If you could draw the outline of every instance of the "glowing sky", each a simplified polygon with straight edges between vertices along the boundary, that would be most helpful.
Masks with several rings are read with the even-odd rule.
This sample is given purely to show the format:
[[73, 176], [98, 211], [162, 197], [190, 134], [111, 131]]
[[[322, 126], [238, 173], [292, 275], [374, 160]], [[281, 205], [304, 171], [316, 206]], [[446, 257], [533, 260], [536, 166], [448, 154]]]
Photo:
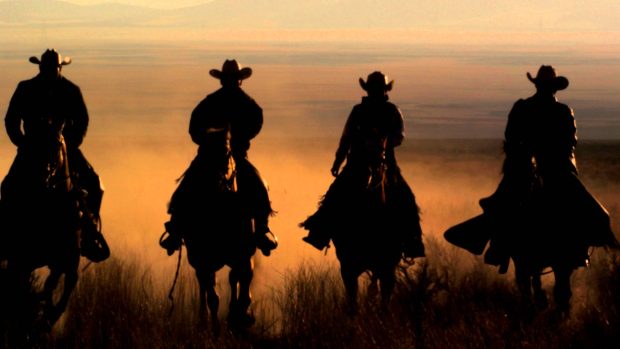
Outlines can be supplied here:
[[187, 7], [201, 4], [210, 2], [211, 1], [199, 0], [176, 0], [172, 1], [166, 0], [123, 0], [119, 1], [111, 0], [70, 0], [66, 1], [68, 2], [81, 5], [92, 5], [106, 3], [117, 3], [130, 5], [137, 6], [141, 6], [153, 8], [168, 9], [174, 8]]
[[[321, 94], [311, 101], [287, 98], [291, 110], [311, 121], [319, 114], [326, 117], [341, 115], [358, 93], [357, 78], [375, 69], [385, 69], [400, 82], [394, 96], [416, 119], [419, 135], [451, 136], [474, 133], [481, 137], [501, 136], [506, 110], [515, 98], [531, 92], [523, 72], [535, 71], [540, 64], [555, 64], [571, 78], [571, 89], [561, 96], [574, 104], [578, 112], [584, 137], [620, 138], [620, 36], [620, 0], [585, 1], [581, 0], [516, 1], [496, 0], [437, 0], [433, 1], [393, 0], [189, 0], [173, 1], [151, 0], [0, 0], [0, 74], [5, 80], [0, 86], [0, 100], [7, 100], [16, 83], [24, 74], [23, 58], [49, 47], [57, 48], [84, 64], [126, 65], [111, 75], [134, 73], [147, 66], [158, 72], [181, 65], [187, 69], [170, 76], [177, 77], [196, 69], [219, 66], [223, 57], [236, 57], [257, 68], [257, 93], [265, 93], [269, 75], [291, 68], [291, 74], [281, 76], [271, 95], [261, 96], [265, 103], [274, 102], [273, 117], [282, 107], [282, 90], [291, 81], [307, 90], [318, 83], [314, 72], [327, 67], [325, 74], [338, 77], [338, 81], [325, 81], [319, 92], [339, 87], [340, 79], [354, 83], [342, 87], [342, 93], [329, 114], [305, 111], [305, 105], [314, 107], [327, 97]], [[81, 77], [85, 85], [96, 69]], [[415, 85], [423, 73], [429, 76], [421, 85]], [[304, 76], [296, 66], [310, 67]], [[287, 110], [282, 116], [283, 121], [292, 120]], [[192, 105], [178, 105], [182, 111]], [[452, 103], [445, 104], [447, 92]], [[480, 117], [472, 122], [474, 114]]]
[[[611, 31], [616, 32], [620, 31], [620, 2], [613, 0], [586, 1], [580, 0], [517, 1], [499, 0], [443, 0], [427, 1], [395, 0], [275, 0], [248, 1], [244, 0], [180, 0], [174, 1], [152, 0], [65, 0], [64, 2], [79, 5], [119, 4], [170, 10], [212, 3], [222, 10], [230, 9], [230, 15], [246, 20], [249, 27], [296, 25], [317, 29], [340, 24], [346, 28], [352, 22], [356, 26], [402, 28], [442, 28], [496, 31]], [[39, 7], [43, 6], [51, 9], [53, 1], [45, 0], [5, 0], [0, 2], [23, 6]], [[332, 17], [339, 19], [340, 23], [329, 22]], [[178, 17], [174, 20], [183, 20]]]

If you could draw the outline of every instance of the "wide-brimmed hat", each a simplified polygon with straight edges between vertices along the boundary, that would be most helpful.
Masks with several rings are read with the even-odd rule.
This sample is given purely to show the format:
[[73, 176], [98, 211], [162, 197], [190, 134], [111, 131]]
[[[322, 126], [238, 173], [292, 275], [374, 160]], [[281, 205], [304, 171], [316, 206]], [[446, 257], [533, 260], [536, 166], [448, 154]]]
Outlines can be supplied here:
[[563, 76], [558, 76], [555, 70], [552, 66], [541, 65], [535, 78], [529, 72], [526, 74], [528, 79], [538, 87], [550, 87], [555, 90], [562, 90], [568, 88], [569, 82], [567, 78]]
[[67, 65], [71, 63], [71, 57], [66, 57], [62, 58], [60, 54], [54, 49], [48, 49], [42, 54], [40, 59], [34, 56], [30, 57], [29, 60], [32, 63], [40, 65], [53, 65], [60, 66]]
[[250, 77], [252, 73], [252, 69], [248, 67], [241, 68], [237, 61], [233, 59], [234, 60], [227, 60], [223, 63], [221, 71], [216, 69], [210, 70], [209, 74], [214, 77], [218, 79], [229, 78], [234, 78], [238, 80], [242, 80], [246, 79]]
[[361, 78], [359, 78], [359, 82], [361, 87], [366, 91], [376, 89], [382, 89], [385, 91], [389, 91], [393, 88], [394, 81], [389, 81], [386, 75], [385, 75], [379, 71], [376, 71], [368, 75], [366, 82]]

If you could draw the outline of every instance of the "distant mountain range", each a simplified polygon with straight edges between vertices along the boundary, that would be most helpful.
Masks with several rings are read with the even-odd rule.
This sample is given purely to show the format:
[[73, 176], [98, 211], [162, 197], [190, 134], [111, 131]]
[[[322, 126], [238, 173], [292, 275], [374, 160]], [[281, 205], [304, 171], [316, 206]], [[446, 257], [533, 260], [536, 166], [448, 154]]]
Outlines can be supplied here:
[[620, 19], [620, 2], [595, 7], [584, 4], [577, 6], [561, 6], [557, 1], [541, 2], [535, 5], [521, 6], [520, 2], [500, 1], [450, 1], [446, 0], [424, 1], [396, 0], [213, 0], [197, 6], [168, 10], [156, 9], [119, 4], [77, 5], [60, 0], [0, 0], [0, 24], [31, 26], [41, 24], [48, 26], [147, 26], [167, 27], [305, 29], [378, 28], [455, 29], [486, 30], [490, 29], [533, 30], [561, 28], [571, 28], [596, 30], [607, 29], [617, 30]]

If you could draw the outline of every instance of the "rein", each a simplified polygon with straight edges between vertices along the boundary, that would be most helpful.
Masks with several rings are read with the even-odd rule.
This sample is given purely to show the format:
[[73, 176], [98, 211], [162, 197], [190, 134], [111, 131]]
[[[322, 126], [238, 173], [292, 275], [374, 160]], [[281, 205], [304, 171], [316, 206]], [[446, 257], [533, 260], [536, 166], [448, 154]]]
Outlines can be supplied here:
[[168, 300], [169, 298], [171, 302], [171, 306], [168, 314], [169, 318], [171, 316], [174, 309], [174, 300], [173, 293], [178, 280], [181, 265], [182, 257], [183, 244], [181, 244], [178, 255], [177, 266], [174, 279], [170, 290], [168, 296]]

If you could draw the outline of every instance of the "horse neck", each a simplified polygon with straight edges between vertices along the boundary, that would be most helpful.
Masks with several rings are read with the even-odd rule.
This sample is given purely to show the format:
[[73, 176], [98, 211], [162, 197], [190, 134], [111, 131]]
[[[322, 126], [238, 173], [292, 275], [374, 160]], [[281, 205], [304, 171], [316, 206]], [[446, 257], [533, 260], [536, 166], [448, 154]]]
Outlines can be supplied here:
[[45, 141], [41, 148], [45, 155], [42, 159], [45, 170], [45, 185], [47, 189], [58, 190], [66, 192], [70, 191], [72, 187], [68, 162], [66, 145], [62, 135], [56, 135], [45, 140]]
[[231, 148], [227, 145], [218, 144], [220, 145], [213, 145], [201, 149], [200, 154], [203, 168], [207, 169], [207, 175], [210, 179], [206, 180], [214, 180], [217, 184], [215, 190], [219, 192], [237, 192], [236, 171], [236, 163], [232, 154]]

